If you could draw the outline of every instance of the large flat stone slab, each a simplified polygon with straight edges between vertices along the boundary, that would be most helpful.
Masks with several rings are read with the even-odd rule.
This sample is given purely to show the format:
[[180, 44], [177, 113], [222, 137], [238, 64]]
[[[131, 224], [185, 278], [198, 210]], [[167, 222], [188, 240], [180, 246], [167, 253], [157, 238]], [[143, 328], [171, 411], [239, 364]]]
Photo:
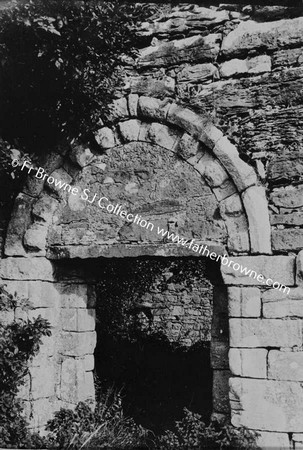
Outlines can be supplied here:
[[303, 414], [303, 391], [300, 383], [295, 382], [264, 380], [259, 380], [243, 378], [230, 378], [230, 397], [232, 408], [232, 423], [236, 426], [245, 426], [249, 428], [266, 431], [285, 432], [302, 432], [303, 428], [302, 420]]
[[231, 32], [223, 39], [221, 52], [228, 57], [241, 55], [245, 55], [251, 50], [260, 48], [268, 50], [274, 50], [278, 48], [299, 46], [303, 41], [302, 31], [303, 25], [303, 17], [289, 20], [281, 20], [270, 22], [260, 23], [249, 20], [250, 21], [241, 22], [239, 26]]

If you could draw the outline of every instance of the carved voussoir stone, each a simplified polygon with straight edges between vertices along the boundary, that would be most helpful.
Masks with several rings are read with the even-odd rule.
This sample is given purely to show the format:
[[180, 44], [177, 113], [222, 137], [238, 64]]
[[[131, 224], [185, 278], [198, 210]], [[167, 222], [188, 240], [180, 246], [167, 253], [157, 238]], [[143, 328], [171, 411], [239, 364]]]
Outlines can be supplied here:
[[232, 178], [239, 191], [242, 191], [251, 186], [257, 184], [257, 178], [255, 173], [252, 167], [251, 167], [240, 158], [237, 149], [226, 137], [223, 137], [217, 141], [213, 149], [214, 154], [216, 155], [225, 168]]

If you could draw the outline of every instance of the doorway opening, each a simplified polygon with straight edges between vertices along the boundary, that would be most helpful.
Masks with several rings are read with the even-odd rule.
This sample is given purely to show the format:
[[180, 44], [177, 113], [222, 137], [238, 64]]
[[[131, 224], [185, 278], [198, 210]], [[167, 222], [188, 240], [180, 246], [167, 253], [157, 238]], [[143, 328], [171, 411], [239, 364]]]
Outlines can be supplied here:
[[205, 258], [189, 257], [140, 257], [138, 258], [100, 258], [93, 263], [92, 270], [96, 281], [96, 319], [97, 343], [95, 351], [95, 369], [96, 383], [106, 388], [112, 387], [122, 391], [123, 408], [127, 416], [132, 416], [137, 423], [157, 433], [164, 431], [182, 416], [184, 407], [200, 414], [205, 422], [209, 421], [213, 404], [213, 377], [210, 354], [213, 314], [213, 285], [220, 276], [218, 267]]

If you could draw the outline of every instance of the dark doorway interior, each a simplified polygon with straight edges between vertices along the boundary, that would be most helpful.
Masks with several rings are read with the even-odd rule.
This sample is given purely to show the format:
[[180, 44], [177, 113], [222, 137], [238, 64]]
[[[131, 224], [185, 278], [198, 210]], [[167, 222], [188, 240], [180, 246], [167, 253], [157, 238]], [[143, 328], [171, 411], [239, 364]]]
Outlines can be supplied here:
[[184, 407], [201, 414], [205, 421], [209, 421], [212, 405], [212, 373], [210, 365], [210, 347], [212, 311], [212, 287], [205, 259], [196, 257], [176, 258], [143, 258], [99, 259], [94, 263], [93, 270], [98, 276], [96, 309], [97, 315], [97, 344], [95, 352], [96, 377], [102, 387], [114, 387], [122, 390], [123, 405], [125, 413], [134, 418], [136, 422], [157, 433], [169, 428], [175, 420], [180, 418]]

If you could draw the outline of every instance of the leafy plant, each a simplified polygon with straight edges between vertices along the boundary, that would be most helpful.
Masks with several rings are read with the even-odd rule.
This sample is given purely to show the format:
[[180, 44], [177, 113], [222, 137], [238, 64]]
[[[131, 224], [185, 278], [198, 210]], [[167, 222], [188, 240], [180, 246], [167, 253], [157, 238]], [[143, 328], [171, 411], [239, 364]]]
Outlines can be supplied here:
[[27, 427], [27, 423], [24, 417], [22, 403], [18, 396], [18, 392], [20, 388], [24, 383], [24, 378], [28, 371], [28, 362], [39, 350], [42, 336], [50, 336], [49, 323], [40, 316], [34, 320], [24, 319], [14, 319], [14, 313], [17, 308], [25, 309], [30, 305], [26, 302], [21, 302], [16, 295], [12, 295], [7, 293], [4, 287], [0, 287], [0, 310], [1, 314], [0, 323], [0, 446], [7, 448], [16, 447], [23, 448], [27, 448], [31, 442], [31, 437]]
[[0, 20], [0, 130], [3, 136], [12, 142], [17, 139], [31, 151], [38, 150], [42, 151], [70, 136], [74, 137], [92, 130], [106, 111], [122, 78], [119, 68], [125, 56], [134, 56], [138, 39], [133, 29], [135, 23], [150, 14], [151, 7], [144, 5], [121, 3], [116, 0], [108, 1], [44, 0], [32, 0], [27, 3], [11, 9], [2, 14]]
[[236, 428], [228, 424], [222, 425], [214, 421], [207, 427], [202, 420], [200, 415], [193, 413], [184, 407], [184, 416], [181, 421], [176, 421], [174, 430], [167, 430], [158, 440], [156, 448], [160, 450], [171, 450], [175, 449], [186, 450], [196, 449], [199, 450], [203, 449], [224, 450], [242, 450], [257, 449], [256, 440], [258, 434], [244, 427]]
[[55, 417], [48, 422], [46, 429], [50, 431], [45, 443], [50, 448], [70, 449], [89, 448], [124, 449], [145, 448], [145, 442], [148, 432], [138, 425], [130, 418], [125, 417], [122, 408], [121, 395], [118, 391], [108, 390], [100, 396], [94, 411], [87, 403], [79, 402], [74, 411], [61, 408], [61, 411], [55, 413]]

